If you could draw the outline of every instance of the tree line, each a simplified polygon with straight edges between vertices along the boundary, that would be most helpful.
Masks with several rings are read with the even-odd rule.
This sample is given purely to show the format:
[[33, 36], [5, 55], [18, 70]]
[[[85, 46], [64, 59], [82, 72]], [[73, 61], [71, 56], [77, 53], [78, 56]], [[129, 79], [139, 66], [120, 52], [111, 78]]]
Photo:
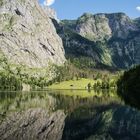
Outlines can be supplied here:
[[127, 104], [131, 105], [135, 107], [140, 108], [140, 64], [139, 66], [135, 66], [135, 67], [129, 70], [124, 72], [124, 73], [120, 78], [117, 83], [118, 89], [118, 94], [125, 102]]

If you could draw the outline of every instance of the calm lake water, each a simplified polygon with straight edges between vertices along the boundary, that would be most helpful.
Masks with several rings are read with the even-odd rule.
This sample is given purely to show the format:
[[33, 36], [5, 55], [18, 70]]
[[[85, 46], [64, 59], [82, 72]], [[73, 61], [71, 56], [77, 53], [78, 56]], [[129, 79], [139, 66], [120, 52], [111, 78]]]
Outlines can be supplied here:
[[[89, 92], [85, 90], [53, 90], [49, 91], [41, 91], [21, 92], [0, 92], [0, 120], [1, 120], [7, 116], [8, 114], [12, 112], [16, 112], [26, 110], [32, 108], [39, 108], [48, 109], [52, 112], [59, 110], [64, 110], [67, 115], [69, 115], [76, 109], [84, 107], [84, 110], [86, 107], [86, 111], [89, 112], [90, 112], [90, 107], [100, 106], [107, 105], [112, 103], [116, 103], [121, 104], [122, 102], [118, 96], [117, 95], [115, 91], [93, 91]], [[83, 115], [79, 114], [80, 117], [83, 117]]]
[[[114, 127], [116, 122], [119, 126], [121, 127], [120, 128], [116, 128], [118, 132], [119, 131], [124, 124], [120, 124], [120, 123], [124, 118], [120, 118], [120, 116], [122, 116], [123, 111], [125, 112], [127, 111], [123, 110], [127, 108], [121, 100], [117, 95], [118, 94], [114, 91], [91, 91], [89, 92], [85, 90], [63, 90], [55, 91], [51, 90], [53, 91], [43, 91], [21, 92], [0, 92], [0, 123], [3, 123], [10, 114], [17, 112], [25, 111], [29, 109], [33, 109], [40, 108], [46, 110], [50, 112], [55, 112], [59, 110], [63, 110], [66, 115], [65, 124], [65, 126], [62, 139], [66, 140], [73, 139], [94, 139], [96, 138], [95, 131], [98, 135], [99, 131], [103, 133], [102, 137], [106, 137], [106, 132], [108, 137], [107, 139], [111, 139], [112, 137], [116, 137], [116, 131]], [[109, 133], [110, 129], [114, 129], [110, 131], [114, 134]], [[101, 134], [100, 133], [99, 137], [97, 136], [98, 139]], [[128, 134], [125, 131], [126, 135]], [[116, 113], [118, 110], [118, 114]], [[132, 121], [131, 119], [131, 123], [133, 123]], [[129, 112], [130, 108], [128, 111]], [[104, 135], [105, 132], [105, 136]]]

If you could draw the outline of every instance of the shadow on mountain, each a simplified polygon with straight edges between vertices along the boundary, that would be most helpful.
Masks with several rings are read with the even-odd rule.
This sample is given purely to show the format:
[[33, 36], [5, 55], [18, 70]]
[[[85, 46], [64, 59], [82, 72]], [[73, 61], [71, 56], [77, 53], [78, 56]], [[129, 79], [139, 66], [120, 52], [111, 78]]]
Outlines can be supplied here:
[[[110, 56], [106, 55], [107, 52], [105, 50], [103, 46], [105, 44], [99, 41], [95, 42], [88, 39], [80, 35], [73, 30], [68, 27], [62, 24], [64, 23], [59, 23], [54, 19], [52, 19], [52, 21], [55, 27], [58, 34], [61, 38], [62, 39], [65, 51], [65, 55], [67, 59], [71, 61], [71, 63], [75, 63], [73, 62], [77, 61], [82, 65], [84, 65], [84, 67], [93, 69], [93, 68], [112, 71], [116, 71], [118, 69], [112, 65], [112, 62]], [[91, 65], [86, 65], [89, 64]]]

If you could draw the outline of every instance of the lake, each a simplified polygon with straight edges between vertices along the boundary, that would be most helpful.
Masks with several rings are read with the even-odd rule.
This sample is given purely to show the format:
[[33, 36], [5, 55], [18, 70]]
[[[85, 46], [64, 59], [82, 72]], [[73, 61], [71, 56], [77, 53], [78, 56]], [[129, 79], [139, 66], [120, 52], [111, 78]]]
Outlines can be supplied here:
[[118, 97], [116, 91], [110, 91], [106, 90], [98, 91], [91, 91], [89, 92], [85, 90], [51, 90], [49, 91], [42, 91], [20, 92], [0, 92], [0, 138], [9, 140], [14, 139], [34, 139], [46, 139], [55, 140], [59, 139], [66, 140], [81, 140], [88, 139], [86, 140], [95, 139], [117, 140], [124, 139], [140, 139], [140, 112], [135, 109], [125, 105], [123, 101]]

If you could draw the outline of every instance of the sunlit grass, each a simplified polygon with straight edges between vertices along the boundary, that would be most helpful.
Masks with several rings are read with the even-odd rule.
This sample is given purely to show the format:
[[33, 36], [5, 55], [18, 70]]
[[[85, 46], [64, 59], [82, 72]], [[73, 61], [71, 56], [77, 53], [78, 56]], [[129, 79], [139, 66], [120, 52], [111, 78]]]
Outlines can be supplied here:
[[95, 80], [90, 79], [86, 79], [82, 78], [78, 80], [74, 80], [66, 81], [60, 83], [56, 83], [48, 87], [50, 89], [87, 89], [88, 82], [89, 84], [90, 82], [92, 87], [93, 86], [95, 82]]

